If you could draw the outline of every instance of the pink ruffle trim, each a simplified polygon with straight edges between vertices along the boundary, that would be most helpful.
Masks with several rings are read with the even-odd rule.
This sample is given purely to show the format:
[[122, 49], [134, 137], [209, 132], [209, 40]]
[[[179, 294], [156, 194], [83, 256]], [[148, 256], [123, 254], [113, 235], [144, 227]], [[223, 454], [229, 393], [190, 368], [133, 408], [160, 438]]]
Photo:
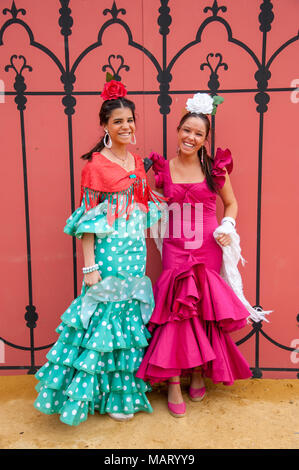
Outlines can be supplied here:
[[159, 154], [155, 152], [152, 152], [149, 157], [153, 162], [153, 166], [152, 167], [155, 174], [155, 186], [158, 188], [162, 188], [164, 183], [164, 175], [163, 175], [165, 167], [165, 159]]
[[235, 380], [248, 378], [252, 376], [248, 363], [242, 355], [230, 337], [228, 332], [237, 330], [245, 326], [248, 313], [245, 307], [218, 273], [211, 269], [207, 269], [203, 263], [196, 263], [186, 268], [179, 267], [173, 270], [165, 270], [158, 280], [154, 288], [156, 303], [154, 311], [150, 321], [149, 330], [154, 333], [136, 376], [151, 383], [164, 381], [171, 377], [189, 374], [194, 367], [202, 366], [204, 376], [211, 378], [214, 383], [222, 382], [226, 385], [231, 385]]
[[211, 173], [215, 180], [218, 188], [222, 188], [225, 182], [225, 167], [229, 175], [232, 171], [233, 167], [233, 161], [231, 153], [229, 149], [222, 150], [221, 148], [217, 148], [217, 150], [212, 164], [213, 166]]

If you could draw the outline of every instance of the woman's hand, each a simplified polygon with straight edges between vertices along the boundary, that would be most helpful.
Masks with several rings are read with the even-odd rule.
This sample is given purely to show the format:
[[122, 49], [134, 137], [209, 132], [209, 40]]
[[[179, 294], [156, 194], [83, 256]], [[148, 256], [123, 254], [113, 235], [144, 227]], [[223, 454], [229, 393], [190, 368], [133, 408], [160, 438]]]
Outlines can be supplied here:
[[231, 243], [231, 239], [230, 235], [226, 234], [222, 233], [224, 234], [221, 234], [216, 238], [219, 243], [223, 246], [226, 246], [230, 244]]
[[93, 271], [93, 272], [85, 274], [84, 277], [84, 282], [87, 287], [89, 287], [101, 281], [102, 279], [100, 274], [99, 271]]

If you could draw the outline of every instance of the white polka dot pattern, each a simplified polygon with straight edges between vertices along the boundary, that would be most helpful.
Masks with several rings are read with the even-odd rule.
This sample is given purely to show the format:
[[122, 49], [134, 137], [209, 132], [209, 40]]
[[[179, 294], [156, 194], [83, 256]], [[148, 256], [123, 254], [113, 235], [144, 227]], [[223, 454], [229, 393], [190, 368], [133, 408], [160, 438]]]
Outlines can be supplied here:
[[[89, 414], [94, 414], [96, 410], [101, 414], [114, 412], [125, 413], [134, 413], [140, 411], [152, 412], [151, 406], [146, 396], [146, 392], [151, 390], [150, 386], [135, 376], [144, 354], [150, 335], [145, 325], [148, 321], [154, 306], [151, 282], [145, 275], [146, 249], [144, 229], [148, 221], [148, 216], [137, 209], [132, 213], [128, 221], [124, 218], [119, 220], [118, 226], [110, 227], [107, 223], [105, 202], [84, 214], [84, 205], [77, 209], [68, 220], [64, 232], [79, 238], [86, 232], [95, 233], [95, 261], [99, 263], [103, 281], [85, 291], [84, 284], [80, 296], [74, 300], [61, 317], [62, 322], [55, 330], [60, 336], [47, 355], [47, 361], [35, 375], [39, 382], [36, 387], [38, 394], [34, 406], [40, 411], [47, 414], [58, 413], [62, 422], [71, 425], [77, 425], [86, 420]], [[155, 205], [150, 202], [150, 208], [157, 220], [159, 215]]]

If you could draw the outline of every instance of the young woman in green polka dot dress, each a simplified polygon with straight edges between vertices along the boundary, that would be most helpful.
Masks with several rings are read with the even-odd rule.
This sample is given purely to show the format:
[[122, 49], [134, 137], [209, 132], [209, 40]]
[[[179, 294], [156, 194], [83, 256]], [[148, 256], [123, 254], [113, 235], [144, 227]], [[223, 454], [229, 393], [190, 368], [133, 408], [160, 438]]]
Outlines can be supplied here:
[[106, 84], [102, 96], [104, 100], [100, 112], [100, 123], [104, 126], [106, 134], [97, 146], [81, 158], [88, 160], [82, 171], [81, 190], [81, 205], [67, 220], [64, 232], [82, 240], [84, 260], [84, 275], [81, 295], [73, 301], [61, 317], [62, 322], [56, 330], [60, 336], [47, 355], [47, 361], [36, 374], [38, 395], [33, 405], [46, 414], [58, 413], [62, 422], [71, 425], [78, 425], [97, 411], [101, 414], [107, 413], [113, 418], [119, 420], [131, 419], [137, 411], [153, 412], [146, 395], [151, 386], [135, 376], [143, 357], [150, 335], [146, 327], [154, 306], [151, 280], [145, 275], [146, 257], [145, 228], [156, 222], [160, 217], [159, 201], [147, 184], [143, 161], [140, 157], [127, 151], [127, 144], [135, 142], [135, 107], [133, 102], [125, 98], [126, 91], [121, 83], [113, 81]]

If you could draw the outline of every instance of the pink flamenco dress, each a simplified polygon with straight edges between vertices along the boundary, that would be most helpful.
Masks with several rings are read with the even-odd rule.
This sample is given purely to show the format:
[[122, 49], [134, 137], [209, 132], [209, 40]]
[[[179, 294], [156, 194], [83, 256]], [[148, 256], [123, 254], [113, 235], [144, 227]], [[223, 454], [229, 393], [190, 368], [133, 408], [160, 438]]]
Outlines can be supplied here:
[[[190, 375], [195, 367], [201, 367], [203, 376], [211, 379], [214, 383], [233, 384], [235, 380], [248, 378], [252, 376], [249, 366], [230, 336], [230, 332], [243, 328], [247, 323], [248, 311], [232, 289], [220, 275], [222, 260], [222, 249], [214, 239], [213, 232], [219, 224], [216, 217], [216, 193], [211, 190], [205, 180], [199, 183], [172, 183], [168, 161], [154, 152], [151, 157], [155, 174], [156, 186], [164, 189], [164, 196], [168, 198], [168, 207], [175, 202], [182, 212], [169, 210], [169, 228], [167, 237], [163, 238], [162, 261], [163, 271], [154, 286], [155, 307], [151, 316], [148, 328], [152, 335], [151, 340], [136, 376], [151, 383], [167, 381], [170, 377]], [[184, 224], [190, 226], [190, 216], [183, 215], [182, 206], [188, 202], [191, 207], [191, 228], [194, 224], [196, 203], [201, 203], [202, 211], [202, 243], [200, 247], [186, 247], [186, 241], [190, 242], [190, 229], [185, 238]], [[218, 148], [212, 164], [212, 173], [217, 189], [223, 187], [225, 180], [225, 167], [230, 174], [234, 165], [229, 149], [224, 151]], [[181, 225], [181, 238], [176, 237], [177, 224]]]

